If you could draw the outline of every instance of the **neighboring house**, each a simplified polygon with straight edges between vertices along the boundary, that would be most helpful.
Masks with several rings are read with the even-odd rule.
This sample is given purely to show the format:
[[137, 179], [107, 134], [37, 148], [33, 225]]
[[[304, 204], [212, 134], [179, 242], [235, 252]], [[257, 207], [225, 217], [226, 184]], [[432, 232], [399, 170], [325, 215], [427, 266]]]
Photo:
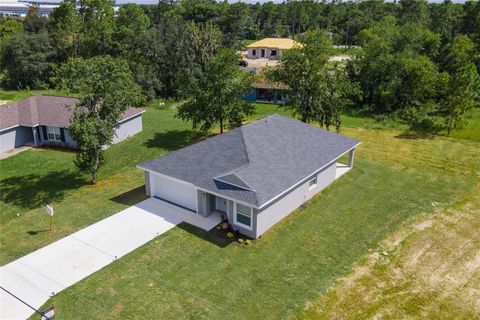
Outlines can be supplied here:
[[276, 104], [284, 104], [288, 97], [288, 86], [282, 83], [275, 83], [267, 80], [262, 72], [257, 74], [257, 78], [251, 85], [252, 89], [248, 94], [243, 97], [243, 100], [250, 102], [273, 103]]
[[[0, 152], [5, 152], [24, 145], [40, 146], [41, 145], [51, 145], [65, 147], [76, 148], [78, 144], [69, 136], [70, 119], [73, 113], [73, 109], [79, 100], [75, 98], [43, 95], [37, 95], [32, 97], [4, 105], [0, 105]], [[117, 129], [113, 143], [116, 143], [125, 139], [130, 136], [142, 131], [142, 117], [143, 109], [135, 108], [129, 108], [124, 114]]]
[[285, 102], [288, 88], [282, 84], [277, 84], [269, 83], [263, 78], [262, 69], [266, 67], [275, 67], [277, 64], [277, 59], [282, 55], [285, 50], [292, 49], [295, 45], [302, 45], [290, 38], [265, 38], [247, 46], [248, 49], [244, 59], [247, 65], [244, 70], [259, 74], [259, 79], [253, 83], [251, 91], [243, 98], [245, 101], [254, 102], [281, 103]]
[[292, 48], [299, 43], [289, 38], [265, 38], [255, 42], [247, 46], [247, 59], [255, 59], [262, 58], [266, 59], [275, 60], [279, 58], [284, 51]]
[[[145, 172], [146, 194], [189, 212], [206, 217], [215, 212], [223, 213], [234, 229], [251, 238], [257, 238], [270, 228], [346, 172], [352, 168], [355, 148], [359, 145], [359, 141], [331, 132], [279, 115], [273, 115], [255, 122], [191, 145], [137, 166]], [[337, 163], [344, 154], [349, 156], [346, 164]]]

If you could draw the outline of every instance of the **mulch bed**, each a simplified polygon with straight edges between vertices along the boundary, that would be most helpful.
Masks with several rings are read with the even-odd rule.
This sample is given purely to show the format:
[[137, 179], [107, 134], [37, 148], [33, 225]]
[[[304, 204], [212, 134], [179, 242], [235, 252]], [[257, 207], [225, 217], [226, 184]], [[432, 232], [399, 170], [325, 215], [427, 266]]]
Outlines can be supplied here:
[[229, 242], [242, 247], [246, 247], [254, 245], [253, 239], [241, 234], [237, 231], [232, 229], [231, 225], [225, 220], [219, 224], [209, 232], [214, 236], [224, 241]]

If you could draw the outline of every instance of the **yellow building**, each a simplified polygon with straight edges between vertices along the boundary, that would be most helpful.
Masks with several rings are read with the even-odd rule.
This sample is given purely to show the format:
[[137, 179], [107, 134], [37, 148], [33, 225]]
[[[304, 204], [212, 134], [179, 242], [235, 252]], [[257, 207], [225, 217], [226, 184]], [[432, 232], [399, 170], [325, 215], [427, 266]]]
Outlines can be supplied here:
[[298, 42], [292, 39], [288, 38], [265, 38], [255, 42], [247, 46], [248, 51], [247, 56], [248, 59], [256, 59], [261, 58], [275, 60], [281, 55], [284, 50], [288, 50], [299, 44]]

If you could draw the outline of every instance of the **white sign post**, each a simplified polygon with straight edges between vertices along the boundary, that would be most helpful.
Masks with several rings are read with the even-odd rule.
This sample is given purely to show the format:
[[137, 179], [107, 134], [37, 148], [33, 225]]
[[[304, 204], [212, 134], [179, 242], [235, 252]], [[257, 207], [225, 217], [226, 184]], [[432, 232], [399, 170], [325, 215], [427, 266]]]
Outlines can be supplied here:
[[50, 320], [55, 318], [55, 311], [54, 306], [53, 306], [46, 309], [42, 312], [41, 313], [41, 320]]
[[53, 230], [52, 229], [52, 221], [54, 213], [53, 207], [49, 204], [47, 205], [46, 206], [46, 211], [49, 217], [49, 231]]

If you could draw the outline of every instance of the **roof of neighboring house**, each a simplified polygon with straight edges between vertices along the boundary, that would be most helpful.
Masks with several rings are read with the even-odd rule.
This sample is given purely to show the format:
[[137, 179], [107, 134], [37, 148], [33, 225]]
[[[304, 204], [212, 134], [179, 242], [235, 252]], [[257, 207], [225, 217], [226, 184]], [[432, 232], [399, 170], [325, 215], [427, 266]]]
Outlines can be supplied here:
[[275, 89], [286, 90], [290, 88], [285, 84], [281, 82], [274, 82], [267, 80], [264, 73], [263, 72], [259, 72], [255, 80], [252, 84], [251, 86], [254, 88], [263, 89]]
[[139, 165], [138, 168], [155, 172], [191, 183], [200, 188], [260, 207], [319, 170], [359, 144], [359, 141], [289, 118], [275, 114], [252, 123], [175, 151], [169, 154]]
[[[59, 127], [69, 127], [72, 114], [75, 106], [80, 101], [76, 98], [64, 97], [59, 96], [38, 95], [0, 106], [0, 130], [18, 126], [30, 126], [43, 125]], [[137, 108], [128, 108], [123, 115], [122, 120], [129, 118], [144, 111], [143, 109]]]
[[293, 48], [295, 45], [299, 45], [300, 44], [296, 41], [292, 39], [288, 38], [264, 38], [264, 39], [254, 42], [247, 46], [247, 48], [275, 48], [279, 49], [286, 50]]

